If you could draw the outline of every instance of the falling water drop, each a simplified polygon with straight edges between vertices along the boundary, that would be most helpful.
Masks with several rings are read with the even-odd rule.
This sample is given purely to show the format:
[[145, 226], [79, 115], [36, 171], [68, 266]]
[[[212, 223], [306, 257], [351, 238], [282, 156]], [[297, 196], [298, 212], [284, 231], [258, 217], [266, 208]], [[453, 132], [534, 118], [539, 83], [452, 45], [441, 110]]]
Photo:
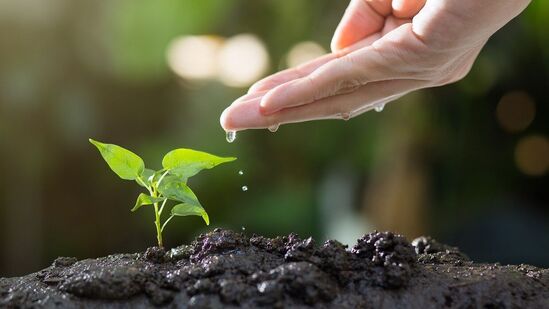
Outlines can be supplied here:
[[241, 175], [245, 174], [244, 173], [242, 170], [239, 170], [238, 174]]
[[269, 126], [268, 129], [269, 131], [274, 133], [275, 132], [278, 130], [279, 126], [278, 124], [274, 124], [276, 125]]
[[248, 190], [248, 187], [246, 186], [242, 186], [242, 191], [244, 191], [244, 192]]
[[382, 112], [385, 106], [385, 104], [383, 103], [379, 103], [381, 104], [377, 104], [374, 108], [375, 111], [378, 112]]
[[226, 138], [227, 142], [232, 143], [236, 138], [236, 132], [234, 131], [227, 131], [226, 134]]
[[241, 228], [242, 231], [245, 231], [246, 229], [243, 225]]
[[349, 120], [350, 118], [350, 113], [346, 112], [340, 114], [342, 120], [343, 119], [345, 121]]

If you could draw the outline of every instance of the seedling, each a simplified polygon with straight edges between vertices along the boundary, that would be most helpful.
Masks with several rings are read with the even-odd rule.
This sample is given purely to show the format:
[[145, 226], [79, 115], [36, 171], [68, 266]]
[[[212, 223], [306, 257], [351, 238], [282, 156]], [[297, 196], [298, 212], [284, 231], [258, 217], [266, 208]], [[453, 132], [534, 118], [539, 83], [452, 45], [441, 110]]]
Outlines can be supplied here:
[[[155, 217], [154, 223], [157, 235], [158, 246], [163, 247], [162, 233], [169, 222], [176, 216], [200, 216], [209, 226], [209, 218], [207, 213], [192, 190], [187, 186], [187, 180], [205, 169], [210, 169], [220, 164], [237, 160], [233, 157], [220, 157], [196, 150], [182, 148], [173, 150], [166, 154], [162, 161], [162, 169], [156, 171], [146, 168], [143, 160], [136, 154], [122, 147], [112, 144], [106, 144], [90, 139], [88, 140], [96, 146], [103, 158], [114, 173], [124, 180], [133, 180], [146, 189], [148, 193], [140, 193], [134, 206], [131, 210], [133, 212], [144, 206], [152, 205]], [[173, 201], [177, 203], [171, 210], [170, 216], [162, 223], [161, 218], [168, 201]]]

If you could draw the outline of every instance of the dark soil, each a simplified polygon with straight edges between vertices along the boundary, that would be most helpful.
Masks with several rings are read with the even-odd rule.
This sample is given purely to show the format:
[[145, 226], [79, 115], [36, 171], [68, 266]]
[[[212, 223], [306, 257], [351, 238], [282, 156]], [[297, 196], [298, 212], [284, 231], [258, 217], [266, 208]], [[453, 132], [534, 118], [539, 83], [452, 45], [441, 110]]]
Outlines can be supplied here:
[[312, 238], [302, 239], [293, 234], [272, 239], [256, 236], [250, 237], [227, 230], [218, 229], [199, 237], [190, 245], [178, 247], [167, 252], [155, 247], [143, 253], [113, 255], [101, 258], [78, 261], [74, 258], [57, 258], [50, 267], [25, 277], [0, 279], [0, 308], [56, 307], [69, 308], [91, 307], [98, 308], [144, 308], [154, 306], [166, 306], [170, 308], [194, 308], [259, 307], [278, 308], [311, 306], [322, 308], [549, 308], [549, 270], [526, 265], [512, 266], [473, 263], [455, 248], [441, 244], [429, 238], [419, 238], [410, 243], [402, 237], [388, 232], [376, 232], [363, 236], [350, 250], [333, 239], [317, 246]]

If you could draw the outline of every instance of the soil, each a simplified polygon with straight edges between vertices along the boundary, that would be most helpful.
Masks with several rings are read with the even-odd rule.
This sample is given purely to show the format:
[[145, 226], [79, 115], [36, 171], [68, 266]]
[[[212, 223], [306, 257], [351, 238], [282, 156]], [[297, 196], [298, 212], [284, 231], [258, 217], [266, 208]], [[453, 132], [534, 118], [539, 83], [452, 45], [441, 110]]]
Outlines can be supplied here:
[[217, 229], [199, 237], [189, 245], [181, 246], [168, 251], [153, 246], [142, 253], [113, 255], [96, 259], [81, 260], [65, 257], [56, 259], [50, 267], [24, 277], [0, 279], [0, 308], [148, 308], [153, 306], [173, 308], [219, 308], [242, 307], [294, 308], [298, 307], [335, 308], [549, 308], [549, 270], [526, 265], [477, 264], [472, 262], [456, 248], [441, 244], [430, 238], [422, 237], [410, 242], [401, 236], [388, 232], [375, 232], [364, 236], [350, 249], [333, 239], [317, 246], [312, 238], [302, 239], [294, 234], [270, 239], [260, 236], [249, 236], [227, 230]]

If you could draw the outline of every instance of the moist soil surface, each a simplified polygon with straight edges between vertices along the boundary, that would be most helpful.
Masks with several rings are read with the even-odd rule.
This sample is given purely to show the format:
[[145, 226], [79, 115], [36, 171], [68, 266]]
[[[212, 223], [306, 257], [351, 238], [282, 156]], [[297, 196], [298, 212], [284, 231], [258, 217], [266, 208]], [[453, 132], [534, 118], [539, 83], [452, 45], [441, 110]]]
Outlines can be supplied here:
[[227, 230], [217, 229], [199, 237], [190, 244], [165, 251], [154, 246], [142, 253], [113, 255], [95, 259], [78, 260], [74, 258], [64, 257], [56, 259], [50, 267], [23, 277], [0, 279], [0, 308], [148, 308], [152, 307], [185, 308], [222, 308], [241, 307], [294, 308], [305, 307], [328, 308], [549, 308], [549, 270], [526, 265], [477, 264], [471, 261], [456, 248], [441, 244], [428, 237], [422, 237], [410, 242], [401, 236], [388, 232], [376, 232], [364, 235], [351, 249], [333, 240], [317, 245], [312, 238], [302, 239], [295, 234], [274, 238], [247, 235]]

